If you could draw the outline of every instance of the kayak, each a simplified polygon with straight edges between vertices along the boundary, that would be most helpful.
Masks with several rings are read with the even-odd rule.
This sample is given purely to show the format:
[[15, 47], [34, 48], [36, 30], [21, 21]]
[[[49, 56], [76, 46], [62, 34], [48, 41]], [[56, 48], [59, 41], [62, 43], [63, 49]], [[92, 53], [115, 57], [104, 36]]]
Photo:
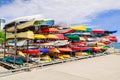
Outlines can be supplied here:
[[[51, 26], [55, 25], [54, 24], [54, 20], [48, 19], [43, 19], [43, 23], [39, 24], [42, 25], [48, 25], [48, 27]], [[35, 23], [38, 24], [40, 23]]]
[[92, 32], [92, 28], [86, 28], [86, 32]]
[[[34, 33], [31, 31], [27, 31], [25, 32], [21, 32], [16, 34], [16, 38], [19, 39], [34, 39]], [[14, 39], [15, 37], [15, 35], [14, 34], [10, 34], [6, 36], [6, 39]]]
[[110, 41], [105, 41], [107, 42], [102, 42], [107, 45], [113, 43]]
[[34, 35], [35, 39], [46, 39], [46, 37], [44, 35], [40, 34], [36, 34]]
[[70, 35], [66, 36], [66, 37], [71, 40], [75, 40], [80, 41], [80, 40], [79, 36], [75, 35]]
[[87, 56], [88, 54], [84, 52], [75, 52], [75, 56]]
[[[88, 32], [75, 32], [73, 33], [68, 33], [68, 35], [71, 34], [72, 35], [85, 36], [90, 36], [92, 34]], [[66, 33], [66, 35], [67, 35], [67, 34]]]
[[15, 62], [15, 64], [19, 65], [23, 65], [24, 63], [22, 59], [18, 59], [17, 57], [14, 63], [14, 58], [12, 55], [11, 57], [7, 57], [3, 58], [3, 62], [11, 63], [14, 64]]
[[72, 50], [76, 50], [83, 51], [88, 50], [88, 47], [72, 47]]
[[33, 49], [29, 50], [23, 50], [22, 52], [29, 54], [36, 55], [40, 54], [40, 50], [39, 49], [31, 50]]
[[72, 52], [72, 49], [70, 48], [56, 48], [61, 52]]
[[[33, 20], [23, 23], [20, 24], [16, 26], [17, 30], [21, 30], [25, 28], [33, 26], [35, 22], [35, 20]], [[14, 26], [9, 28], [6, 30], [9, 32], [14, 32], [15, 31], [15, 27]]]
[[104, 30], [100, 29], [96, 30], [98, 29], [91, 31], [94, 33], [99, 33], [104, 34]]
[[87, 46], [97, 46], [97, 42], [87, 42]]
[[49, 53], [51, 51], [49, 49], [45, 48], [41, 48], [40, 51], [44, 53]]
[[112, 34], [117, 32], [117, 30], [113, 31], [105, 31], [106, 34]]
[[51, 53], [60, 53], [60, 51], [56, 48], [51, 48], [49, 49]]
[[69, 28], [65, 29], [60, 29], [59, 32], [64, 34], [71, 33], [74, 31], [73, 29]]
[[48, 55], [42, 55], [40, 56], [41, 60], [52, 61], [51, 57]]
[[58, 32], [60, 31], [56, 28], [44, 28], [40, 31], [43, 33], [50, 32]]
[[86, 31], [86, 26], [72, 26], [71, 28], [74, 30], [81, 31]]
[[47, 36], [46, 34], [46, 38], [51, 39], [59, 39], [56, 35], [52, 34], [48, 34]]
[[56, 34], [56, 36], [60, 39], [68, 39], [62, 34]]
[[100, 51], [102, 49], [98, 47], [96, 47], [91, 48], [95, 51]]
[[72, 42], [71, 45], [82, 46], [86, 46], [87, 42]]

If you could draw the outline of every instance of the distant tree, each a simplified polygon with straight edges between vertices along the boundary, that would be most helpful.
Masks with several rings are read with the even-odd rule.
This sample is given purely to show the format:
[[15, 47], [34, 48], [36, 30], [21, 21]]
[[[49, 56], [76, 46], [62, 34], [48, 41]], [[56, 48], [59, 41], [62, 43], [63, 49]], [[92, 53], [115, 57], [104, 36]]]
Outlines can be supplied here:
[[3, 42], [4, 42], [4, 36], [5, 38], [4, 34], [4, 31], [2, 30], [0, 30], [0, 43]]

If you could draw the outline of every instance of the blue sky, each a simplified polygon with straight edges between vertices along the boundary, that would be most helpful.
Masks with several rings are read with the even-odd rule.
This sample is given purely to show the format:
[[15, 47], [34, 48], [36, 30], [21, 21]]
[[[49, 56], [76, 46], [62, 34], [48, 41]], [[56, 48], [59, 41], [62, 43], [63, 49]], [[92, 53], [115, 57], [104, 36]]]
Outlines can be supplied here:
[[[93, 28], [96, 29], [114, 30], [118, 30], [118, 33], [114, 35], [117, 35], [119, 39], [120, 42], [120, 35], [119, 37], [120, 31], [120, 0], [100, 0], [102, 1], [96, 0], [68, 0], [70, 1], [64, 0], [0, 0], [0, 16], [1, 18], [5, 18], [7, 22], [8, 22], [15, 18], [25, 16], [40, 14], [44, 15], [47, 18], [51, 18], [56, 20], [56, 23], [65, 23], [74, 24], [83, 25], [83, 24]], [[114, 3], [116, 4], [113, 4]]]

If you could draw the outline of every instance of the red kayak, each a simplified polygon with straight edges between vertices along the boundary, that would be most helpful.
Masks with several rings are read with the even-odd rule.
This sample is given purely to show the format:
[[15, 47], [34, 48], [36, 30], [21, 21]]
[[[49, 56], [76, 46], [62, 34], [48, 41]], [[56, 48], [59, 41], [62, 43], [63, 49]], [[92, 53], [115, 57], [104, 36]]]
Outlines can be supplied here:
[[87, 42], [74, 42], [70, 44], [74, 45], [81, 46], [86, 46]]
[[103, 42], [105, 45], [111, 44], [113, 42], [109, 41]]
[[109, 38], [109, 40], [113, 42], [117, 42], [118, 40], [115, 38]]
[[22, 52], [29, 54], [33, 54], [36, 55], [40, 53], [40, 50], [38, 49], [34, 50], [23, 50]]
[[95, 33], [98, 33], [103, 34], [104, 32], [105, 31], [100, 29], [98, 30], [94, 30], [91, 32]]
[[117, 42], [118, 41], [116, 37], [117, 36], [111, 36], [110, 35], [109, 40], [113, 42]]
[[51, 32], [58, 32], [60, 31], [56, 28], [45, 28], [41, 30], [42, 33]]
[[88, 50], [88, 47], [72, 47], [72, 50], [78, 50], [83, 51]]

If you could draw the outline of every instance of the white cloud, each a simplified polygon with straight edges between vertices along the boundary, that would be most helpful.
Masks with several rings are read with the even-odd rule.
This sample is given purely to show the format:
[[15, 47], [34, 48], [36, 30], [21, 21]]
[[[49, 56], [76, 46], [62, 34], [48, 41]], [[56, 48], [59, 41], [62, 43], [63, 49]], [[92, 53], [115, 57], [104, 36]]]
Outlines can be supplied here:
[[51, 18], [52, 18], [56, 20], [57, 22], [66, 21], [70, 23], [80, 23], [84, 22], [89, 21], [93, 18], [98, 14], [101, 12], [108, 10], [115, 9], [120, 9], [120, 0], [99, 0], [101, 1], [97, 0], [16, 0], [11, 4], [0, 7], [0, 17], [7, 17], [10, 19], [8, 20], [23, 16], [26, 16], [36, 14], [42, 14], [46, 16], [44, 17]]

